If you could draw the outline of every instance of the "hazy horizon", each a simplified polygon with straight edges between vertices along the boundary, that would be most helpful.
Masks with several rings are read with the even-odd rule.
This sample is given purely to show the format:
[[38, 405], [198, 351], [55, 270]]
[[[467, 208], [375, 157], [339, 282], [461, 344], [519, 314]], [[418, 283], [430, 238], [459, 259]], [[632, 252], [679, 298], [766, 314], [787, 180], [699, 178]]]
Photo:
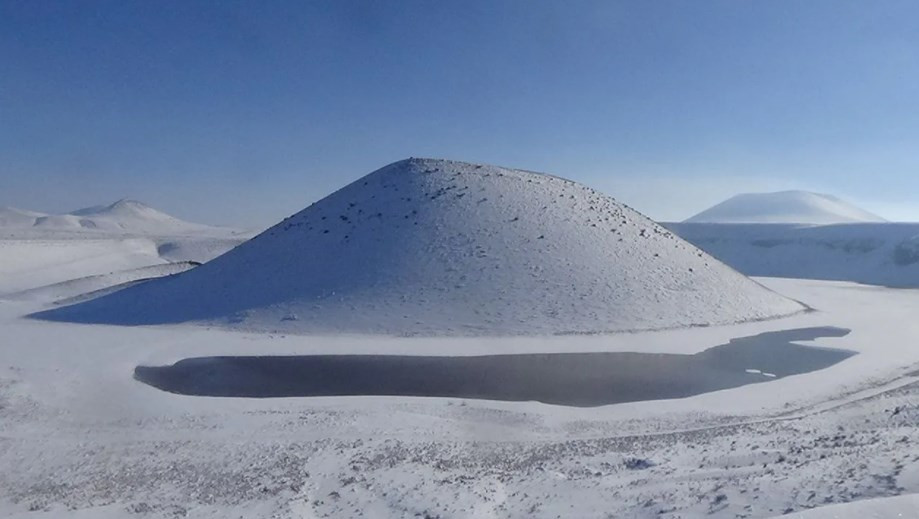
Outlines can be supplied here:
[[[8, 208], [16, 210], [33, 211], [50, 214], [77, 214], [83, 211], [104, 208], [123, 202], [137, 202], [175, 217], [186, 219], [180, 214], [170, 213], [139, 198], [133, 197], [123, 197], [116, 200], [104, 201], [86, 206], [40, 211], [33, 208], [8, 205], [0, 206], [0, 208]], [[279, 217], [274, 221], [249, 225], [236, 225], [239, 229], [254, 230], [260, 230], [272, 226], [290, 214], [286, 214]], [[653, 219], [659, 222], [666, 223], [672, 222], [674, 223], [681, 222], [699, 213], [706, 212], [720, 204], [716, 203], [684, 218], [674, 219]], [[724, 200], [725, 202], [732, 198], [746, 195], [773, 194], [779, 194], [787, 192], [800, 192], [822, 194], [809, 191], [788, 190], [775, 192], [738, 193]], [[234, 227], [226, 222], [207, 221], [209, 222], [192, 222], [196, 223], [205, 223], [211, 225]], [[882, 215], [877, 215], [891, 222], [904, 222], [908, 220], [896, 220], [888, 219]], [[840, 200], [844, 203], [848, 203], [848, 200]], [[640, 208], [634, 208], [640, 212], [642, 212]], [[624, 203], [629, 204], [624, 200], [619, 200]], [[305, 204], [304, 208], [312, 203]]]

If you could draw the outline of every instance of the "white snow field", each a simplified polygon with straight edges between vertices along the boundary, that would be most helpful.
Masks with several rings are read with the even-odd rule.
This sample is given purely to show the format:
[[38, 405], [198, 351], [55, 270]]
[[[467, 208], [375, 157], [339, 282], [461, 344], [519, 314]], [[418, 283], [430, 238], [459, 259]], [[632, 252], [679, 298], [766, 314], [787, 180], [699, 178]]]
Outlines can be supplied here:
[[919, 223], [860, 223], [825, 225], [765, 224], [722, 224], [666, 223], [667, 228], [728, 265], [747, 275], [754, 276], [785, 277], [848, 281], [895, 287], [919, 287]]
[[864, 222], [884, 222], [883, 218], [856, 207], [831, 195], [802, 191], [783, 191], [771, 193], [750, 193], [737, 195], [685, 220], [688, 223], [779, 223], [822, 224]]
[[630, 208], [590, 188], [555, 176], [498, 167], [432, 159], [407, 159], [379, 169], [323, 199], [221, 257], [186, 273], [134, 286], [88, 302], [39, 314], [48, 319], [128, 325], [199, 322], [251, 330], [296, 333], [349, 333], [403, 335], [488, 335], [596, 333], [724, 324], [786, 316], [804, 310], [803, 305], [772, 292], [727, 267]]
[[[41, 306], [29, 301], [0, 303], [0, 467], [0, 516], [19, 518], [128, 517], [160, 518], [465, 517], [555, 518], [564, 517], [765, 518], [832, 504], [919, 492], [919, 352], [918, 291], [815, 281], [759, 279], [769, 287], [819, 309], [782, 319], [713, 327], [605, 335], [424, 338], [254, 334], [188, 325], [125, 327], [45, 322], [21, 317]], [[214, 355], [278, 355], [340, 353], [455, 355], [537, 352], [618, 351], [693, 353], [737, 337], [817, 325], [851, 328], [849, 335], [817, 340], [819, 346], [857, 351], [856, 356], [823, 370], [681, 399], [580, 408], [535, 403], [416, 397], [226, 398], [180, 396], [144, 385], [131, 378], [135, 365], [165, 365], [183, 358]], [[895, 504], [908, 517], [918, 511], [913, 500], [905, 498]]]

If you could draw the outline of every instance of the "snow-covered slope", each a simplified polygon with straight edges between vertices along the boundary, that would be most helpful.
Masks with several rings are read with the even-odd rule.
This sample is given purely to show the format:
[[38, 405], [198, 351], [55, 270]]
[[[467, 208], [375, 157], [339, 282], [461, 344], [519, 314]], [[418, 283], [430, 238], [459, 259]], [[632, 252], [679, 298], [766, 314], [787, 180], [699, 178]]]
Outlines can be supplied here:
[[156, 239], [159, 256], [163, 259], [173, 262], [180, 262], [191, 261], [203, 263], [219, 256], [246, 241], [248, 236], [244, 234], [222, 237], [218, 236], [207, 238], [201, 235], [195, 236], [189, 236], [169, 237]]
[[755, 276], [817, 279], [847, 281], [896, 287], [919, 287], [919, 224], [895, 223], [859, 223], [818, 226], [805, 225], [757, 224], [717, 224], [669, 223], [664, 225], [686, 240], [746, 275]]
[[787, 315], [802, 310], [801, 305], [766, 289], [725, 266], [633, 210], [592, 189], [561, 178], [536, 173], [443, 160], [411, 159], [391, 164], [343, 188], [228, 253], [192, 271], [135, 286], [96, 300], [40, 314], [50, 319], [129, 324], [149, 324], [194, 321], [221, 322], [246, 329], [317, 333], [339, 332], [442, 335], [591, 333], [729, 323]]
[[40, 230], [64, 230], [68, 231], [81, 230], [95, 230], [100, 227], [94, 221], [69, 214], [62, 215], [43, 215], [39, 216], [32, 222], [31, 226]]
[[195, 267], [197, 263], [187, 261], [179, 262], [160, 264], [83, 277], [28, 289], [3, 297], [6, 299], [51, 302], [59, 301], [97, 292], [124, 284], [183, 272]]
[[144, 238], [88, 238], [64, 240], [0, 240], [0, 297], [41, 286], [68, 281], [73, 279], [167, 263], [159, 256], [155, 242]]
[[825, 224], [855, 222], [883, 222], [883, 219], [830, 195], [801, 191], [784, 191], [772, 193], [753, 193], [737, 195], [706, 210], [686, 220], [687, 223], [780, 223]]

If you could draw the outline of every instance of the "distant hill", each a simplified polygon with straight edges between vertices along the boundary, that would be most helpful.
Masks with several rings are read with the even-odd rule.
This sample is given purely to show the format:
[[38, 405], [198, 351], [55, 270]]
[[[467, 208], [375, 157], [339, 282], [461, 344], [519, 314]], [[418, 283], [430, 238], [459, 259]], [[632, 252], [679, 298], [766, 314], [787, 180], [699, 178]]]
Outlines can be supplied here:
[[784, 191], [771, 193], [753, 193], [737, 195], [706, 210], [686, 220], [685, 223], [778, 223], [827, 224], [861, 222], [885, 222], [883, 218], [861, 209], [830, 195], [803, 191]]
[[90, 207], [63, 214], [50, 214], [13, 208], [0, 208], [0, 272], [9, 274], [0, 286], [0, 295], [81, 277], [93, 276], [169, 262], [206, 262], [247, 240], [253, 233], [237, 229], [192, 223], [174, 217], [133, 200], [120, 200], [115, 203]]
[[[89, 231], [131, 233], [150, 235], [168, 235], [205, 232], [220, 229], [205, 225], [188, 222], [174, 217], [134, 200], [120, 200], [112, 204], [90, 207], [63, 214], [49, 214], [6, 207], [0, 209], [0, 229], [32, 229], [49, 231]], [[231, 230], [223, 229], [224, 233]]]

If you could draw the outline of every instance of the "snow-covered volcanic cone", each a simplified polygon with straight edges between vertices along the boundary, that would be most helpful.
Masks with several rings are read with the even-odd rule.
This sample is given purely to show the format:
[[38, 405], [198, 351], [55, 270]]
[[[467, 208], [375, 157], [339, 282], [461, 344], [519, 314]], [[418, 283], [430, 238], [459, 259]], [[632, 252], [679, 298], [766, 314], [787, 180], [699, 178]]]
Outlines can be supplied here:
[[198, 321], [264, 331], [446, 335], [493, 335], [609, 332], [729, 323], [780, 316], [801, 311], [803, 306], [768, 290], [731, 269], [635, 211], [588, 187], [550, 175], [446, 160], [407, 159], [382, 168], [332, 194], [217, 259], [188, 272], [134, 286], [96, 300], [38, 314], [46, 319], [134, 325]]
[[803, 191], [785, 191], [770, 193], [752, 193], [736, 195], [686, 220], [685, 223], [776, 223], [827, 224], [865, 222], [884, 222], [884, 219], [830, 195]]

